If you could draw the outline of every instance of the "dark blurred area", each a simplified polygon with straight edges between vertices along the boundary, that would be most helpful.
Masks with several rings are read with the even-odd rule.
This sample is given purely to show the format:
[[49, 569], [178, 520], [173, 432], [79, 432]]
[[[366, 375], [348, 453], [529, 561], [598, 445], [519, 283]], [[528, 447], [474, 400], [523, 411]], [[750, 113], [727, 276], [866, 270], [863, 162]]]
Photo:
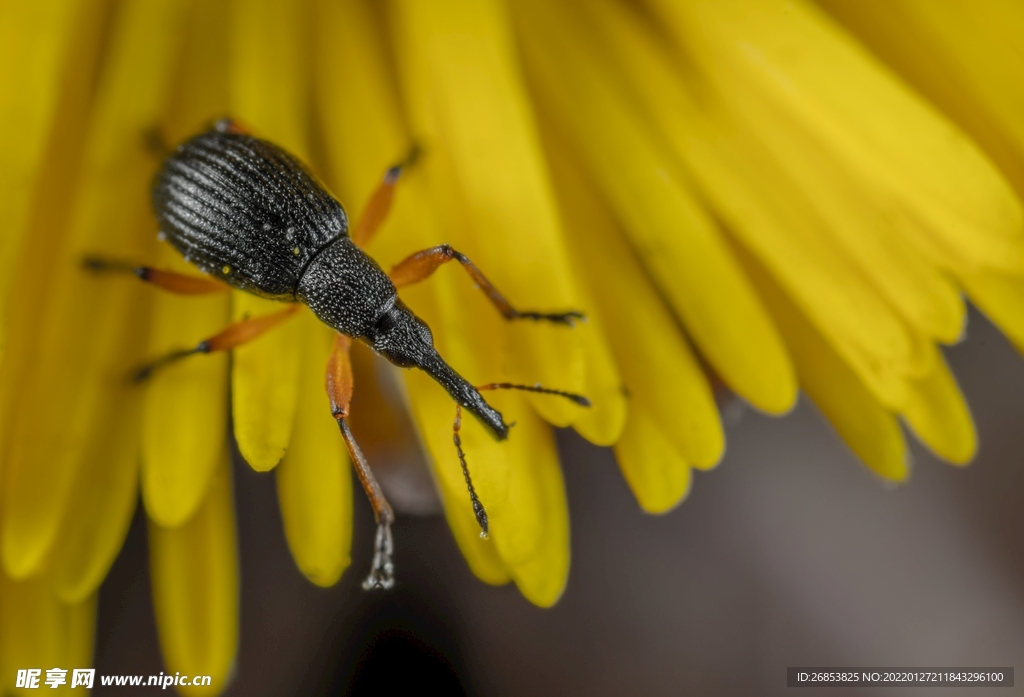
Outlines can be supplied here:
[[[970, 318], [969, 339], [946, 352], [977, 419], [981, 448], [974, 464], [962, 470], [940, 463], [915, 444], [913, 475], [905, 486], [888, 487], [856, 461], [806, 399], [785, 419], [768, 418], [748, 409], [729, 419], [727, 456], [715, 471], [698, 474], [687, 502], [663, 517], [641, 514], [607, 450], [595, 448], [568, 431], [559, 435], [572, 521], [572, 572], [563, 599], [550, 611], [532, 607], [511, 587], [490, 587], [472, 578], [441, 516], [400, 517], [395, 532], [399, 586], [389, 593], [364, 593], [358, 585], [369, 562], [373, 514], [358, 495], [352, 565], [336, 587], [320, 590], [296, 571], [285, 545], [272, 476], [235, 466], [243, 585], [241, 646], [230, 696], [386, 694], [411, 691], [458, 695], [770, 695], [786, 693], [786, 666], [1024, 666], [1024, 361], [976, 311]], [[102, 591], [96, 652], [98, 673], [155, 674], [162, 670], [150, 604], [144, 521], [137, 516], [128, 540]], [[897, 695], [935, 694], [931, 688], [842, 687], [800, 694]], [[992, 689], [941, 688], [941, 694], [993, 694]]]

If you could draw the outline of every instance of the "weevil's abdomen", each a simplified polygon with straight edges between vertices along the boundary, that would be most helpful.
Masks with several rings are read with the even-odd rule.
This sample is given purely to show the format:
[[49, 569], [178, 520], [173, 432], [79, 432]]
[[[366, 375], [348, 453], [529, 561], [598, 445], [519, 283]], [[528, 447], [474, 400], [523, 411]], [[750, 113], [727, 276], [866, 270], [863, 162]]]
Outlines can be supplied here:
[[314, 257], [336, 239], [347, 236], [347, 219], [342, 207], [295, 158], [271, 143], [244, 134], [211, 130], [184, 143], [167, 159], [155, 178], [152, 201], [162, 235], [189, 261], [207, 273], [241, 289], [266, 297], [293, 300], [302, 274]]

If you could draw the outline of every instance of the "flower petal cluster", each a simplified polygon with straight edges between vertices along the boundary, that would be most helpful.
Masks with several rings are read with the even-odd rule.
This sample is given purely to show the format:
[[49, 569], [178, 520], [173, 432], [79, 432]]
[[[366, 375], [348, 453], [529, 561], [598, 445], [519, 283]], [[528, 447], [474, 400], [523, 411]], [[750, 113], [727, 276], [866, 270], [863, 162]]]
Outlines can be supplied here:
[[156, 236], [147, 189], [158, 162], [144, 144], [149, 133], [177, 143], [226, 113], [310, 163], [356, 220], [384, 170], [416, 142], [425, 154], [402, 181], [392, 216], [367, 249], [385, 269], [415, 251], [446, 242], [465, 254], [521, 309], [584, 310], [589, 321], [574, 328], [503, 320], [458, 268], [447, 268], [401, 295], [431, 327], [440, 353], [473, 383], [533, 383], [589, 396], [591, 410], [541, 394], [487, 393], [515, 429], [501, 444], [468, 419], [461, 438], [490, 521], [491, 539], [481, 539], [452, 441], [453, 403], [441, 388], [418, 370], [403, 373], [405, 394], [455, 538], [474, 574], [490, 584], [513, 582], [535, 605], [551, 606], [564, 590], [569, 568], [569, 515], [552, 428], [570, 427], [595, 444], [611, 446], [641, 509], [659, 514], [687, 496], [693, 471], [713, 468], [726, 443], [714, 393], [721, 384], [764, 413], [785, 414], [803, 390], [865, 464], [886, 480], [906, 479], [909, 455], [902, 424], [938, 456], [954, 464], [968, 463], [977, 448], [971, 415], [939, 348], [963, 337], [968, 297], [1024, 349], [1024, 59], [1019, 49], [1024, 11], [1011, 0], [967, 4], [909, 0], [389, 0], [70, 1], [61, 3], [3, 3], [0, 13], [0, 266], [0, 690], [12, 689], [17, 668], [90, 664], [98, 589], [123, 542], [140, 495], [148, 523], [154, 606], [167, 672], [212, 675], [215, 690], [226, 685], [238, 646], [239, 578], [227, 426], [250, 467], [276, 476], [282, 522], [296, 565], [314, 584], [332, 586], [349, 565], [353, 492], [346, 454], [322, 388], [332, 334], [307, 311], [251, 345], [169, 366], [141, 390], [123, 378], [143, 360], [210, 336], [231, 320], [272, 312], [278, 305], [240, 292], [199, 298], [164, 295], [129, 278], [99, 277], [81, 271], [82, 257], [97, 253], [196, 273]]

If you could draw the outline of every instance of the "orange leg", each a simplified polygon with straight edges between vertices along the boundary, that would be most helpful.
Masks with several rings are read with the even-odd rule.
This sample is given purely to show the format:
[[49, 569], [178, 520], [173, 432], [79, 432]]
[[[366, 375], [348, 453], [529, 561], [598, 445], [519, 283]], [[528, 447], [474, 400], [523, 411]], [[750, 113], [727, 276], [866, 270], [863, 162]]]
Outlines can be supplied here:
[[[481, 530], [480, 537], [487, 539], [489, 532], [489, 523], [487, 513], [474, 488], [463, 449], [460, 436], [461, 424], [461, 406], [456, 403], [456, 414], [453, 426], [453, 440], [469, 494], [474, 513]], [[546, 388], [536, 385], [531, 386], [508, 383], [492, 383], [476, 387], [480, 391], [504, 389], [512, 389], [559, 396], [566, 398], [581, 406], [590, 407], [591, 403], [586, 397], [573, 393]]]
[[394, 520], [394, 514], [371, 470], [348, 425], [347, 420], [354, 384], [349, 352], [351, 344], [350, 337], [338, 334], [326, 369], [326, 388], [331, 406], [332, 414], [337, 421], [358, 477], [373, 508], [377, 525], [374, 556], [370, 573], [363, 583], [364, 589], [391, 588], [394, 584], [392, 555], [393, 549], [391, 526]]
[[389, 275], [396, 287], [407, 286], [427, 278], [442, 265], [453, 260], [457, 260], [503, 316], [508, 320], [521, 319], [543, 320], [570, 325], [576, 320], [583, 320], [583, 314], [577, 311], [571, 311], [560, 313], [546, 313], [516, 310], [468, 258], [445, 243], [413, 254], [395, 266]]
[[143, 266], [136, 266], [127, 262], [104, 259], [96, 257], [87, 257], [83, 262], [83, 266], [88, 270], [98, 273], [130, 273], [136, 275], [139, 279], [152, 284], [168, 292], [184, 295], [197, 295], [228, 291], [231, 287], [220, 281], [212, 278], [195, 276]]
[[403, 169], [412, 165], [418, 159], [419, 151], [414, 145], [403, 161], [389, 168], [377, 188], [371, 196], [358, 222], [350, 235], [351, 239], [357, 246], [362, 247], [369, 242], [389, 213], [392, 203], [395, 189]]
[[194, 347], [172, 352], [137, 370], [134, 374], [134, 381], [140, 382], [148, 378], [155, 370], [191, 355], [230, 350], [253, 340], [292, 316], [298, 311], [300, 305], [292, 305], [279, 312], [246, 319], [228, 326], [217, 334], [200, 342]]

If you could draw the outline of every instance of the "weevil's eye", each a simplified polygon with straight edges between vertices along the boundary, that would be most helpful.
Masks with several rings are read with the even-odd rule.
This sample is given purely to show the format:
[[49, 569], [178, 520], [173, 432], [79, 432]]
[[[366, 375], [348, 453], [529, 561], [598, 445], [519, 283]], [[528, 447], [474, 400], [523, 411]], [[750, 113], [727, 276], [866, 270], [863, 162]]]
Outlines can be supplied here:
[[432, 333], [425, 323], [413, 314], [400, 299], [396, 299], [394, 306], [380, 317], [375, 328], [366, 337], [373, 349], [396, 365], [402, 367], [421, 366], [426, 359], [435, 355]]

